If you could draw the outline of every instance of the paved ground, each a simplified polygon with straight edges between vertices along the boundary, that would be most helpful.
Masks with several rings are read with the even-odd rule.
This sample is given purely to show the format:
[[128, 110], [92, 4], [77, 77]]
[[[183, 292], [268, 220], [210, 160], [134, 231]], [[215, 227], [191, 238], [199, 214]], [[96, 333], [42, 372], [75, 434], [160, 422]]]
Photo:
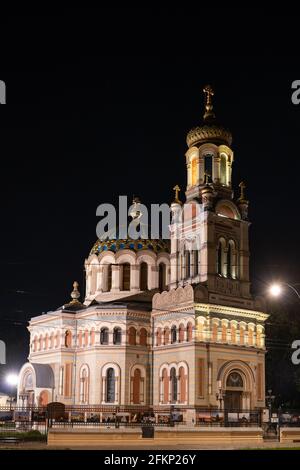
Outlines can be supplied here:
[[10, 449], [19, 450], [105, 450], [109, 451], [114, 450], [161, 450], [214, 450], [263, 449], [295, 449], [300, 450], [300, 446], [299, 443], [282, 444], [276, 441], [265, 442], [259, 446], [254, 443], [240, 443], [236, 445], [232, 444], [213, 443], [193, 444], [181, 444], [178, 440], [173, 442], [169, 441], [167, 445], [142, 441], [138, 444], [128, 443], [119, 443], [117, 444], [107, 443], [95, 446], [87, 446], [83, 447], [77, 446], [72, 447], [48, 446], [44, 443], [30, 443], [6, 445], [0, 445], [0, 450], [12, 450]]

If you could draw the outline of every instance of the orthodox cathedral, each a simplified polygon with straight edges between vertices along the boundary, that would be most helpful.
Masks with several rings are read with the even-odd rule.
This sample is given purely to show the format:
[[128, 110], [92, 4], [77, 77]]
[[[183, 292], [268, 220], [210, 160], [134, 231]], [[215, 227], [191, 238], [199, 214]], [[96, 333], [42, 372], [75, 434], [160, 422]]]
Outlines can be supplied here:
[[18, 404], [44, 406], [51, 402], [58, 402], [79, 408], [98, 407], [102, 413], [124, 409], [129, 415], [140, 410], [150, 410], [168, 413], [173, 409], [180, 410], [186, 422], [194, 422], [199, 412], [206, 409], [226, 409], [255, 410], [265, 407], [265, 346], [264, 323], [268, 317], [263, 299], [251, 296], [249, 275], [248, 202], [245, 197], [245, 184], [240, 182], [239, 195], [235, 196], [232, 186], [232, 167], [234, 159], [231, 132], [217, 123], [212, 104], [213, 90], [208, 86], [204, 88], [205, 110], [202, 124], [192, 129], [187, 136], [186, 168], [187, 172], [186, 202], [199, 207], [183, 222], [179, 215], [182, 209], [178, 186], [174, 187], [176, 197], [171, 206], [170, 240], [130, 239], [98, 239], [85, 262], [86, 278], [85, 298], [81, 304], [78, 283], [74, 282], [70, 302], [54, 311], [32, 318], [29, 324], [30, 340], [28, 361], [19, 373]]

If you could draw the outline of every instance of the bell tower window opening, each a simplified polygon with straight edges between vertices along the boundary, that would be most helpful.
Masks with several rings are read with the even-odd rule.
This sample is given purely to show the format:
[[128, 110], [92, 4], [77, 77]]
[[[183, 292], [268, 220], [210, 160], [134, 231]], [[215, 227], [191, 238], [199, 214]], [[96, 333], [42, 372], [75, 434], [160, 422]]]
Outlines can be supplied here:
[[209, 174], [212, 180], [213, 177], [213, 156], [210, 154], [208, 154], [204, 156], [204, 173]]
[[197, 171], [198, 165], [197, 160], [198, 159], [194, 158], [191, 163], [191, 182], [192, 186], [195, 186], [197, 183], [198, 178]]
[[186, 250], [185, 253], [185, 279], [188, 279], [190, 276], [190, 251]]
[[166, 288], [166, 267], [165, 263], [160, 263], [159, 266], [159, 288], [160, 292], [164, 291]]
[[146, 262], [142, 262], [140, 266], [140, 290], [143, 291], [148, 290], [148, 266]]
[[227, 156], [223, 154], [222, 153], [220, 160], [220, 167], [221, 183], [222, 185], [226, 185], [228, 184], [227, 179]]
[[122, 290], [124, 291], [128, 291], [130, 290], [131, 278], [131, 268], [129, 263], [124, 263], [122, 266]]

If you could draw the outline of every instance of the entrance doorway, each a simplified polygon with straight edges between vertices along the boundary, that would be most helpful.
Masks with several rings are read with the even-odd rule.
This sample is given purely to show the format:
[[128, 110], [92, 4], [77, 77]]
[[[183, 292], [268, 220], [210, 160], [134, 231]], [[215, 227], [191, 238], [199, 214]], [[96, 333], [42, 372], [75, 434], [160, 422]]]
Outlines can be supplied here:
[[226, 390], [225, 399], [225, 409], [230, 410], [238, 410], [242, 409], [242, 391], [232, 391]]
[[244, 382], [241, 374], [236, 371], [232, 371], [228, 376], [226, 382], [225, 400], [224, 401], [225, 409], [230, 410], [241, 410], [243, 407], [242, 399], [244, 388]]

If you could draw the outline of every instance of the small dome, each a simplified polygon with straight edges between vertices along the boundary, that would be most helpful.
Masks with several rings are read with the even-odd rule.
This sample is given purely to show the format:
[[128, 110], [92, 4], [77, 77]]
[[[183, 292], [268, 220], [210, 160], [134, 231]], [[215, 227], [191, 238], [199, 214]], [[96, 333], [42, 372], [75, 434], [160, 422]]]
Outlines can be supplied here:
[[96, 254], [97, 255], [105, 251], [111, 251], [115, 253], [125, 249], [130, 250], [137, 252], [143, 250], [150, 250], [156, 253], [164, 252], [169, 253], [169, 244], [167, 241], [161, 240], [139, 239], [135, 240], [129, 239], [110, 239], [106, 240], [98, 240], [94, 245], [90, 253], [90, 255]]
[[188, 134], [186, 139], [188, 147], [192, 147], [191, 146], [209, 142], [219, 144], [217, 145], [224, 144], [230, 147], [232, 143], [232, 135], [230, 131], [221, 125], [216, 122], [216, 118], [214, 112], [213, 113], [212, 97], [214, 93], [211, 87], [208, 85], [203, 90], [205, 94], [206, 98], [205, 108], [205, 112], [202, 125], [196, 127], [190, 130]]

